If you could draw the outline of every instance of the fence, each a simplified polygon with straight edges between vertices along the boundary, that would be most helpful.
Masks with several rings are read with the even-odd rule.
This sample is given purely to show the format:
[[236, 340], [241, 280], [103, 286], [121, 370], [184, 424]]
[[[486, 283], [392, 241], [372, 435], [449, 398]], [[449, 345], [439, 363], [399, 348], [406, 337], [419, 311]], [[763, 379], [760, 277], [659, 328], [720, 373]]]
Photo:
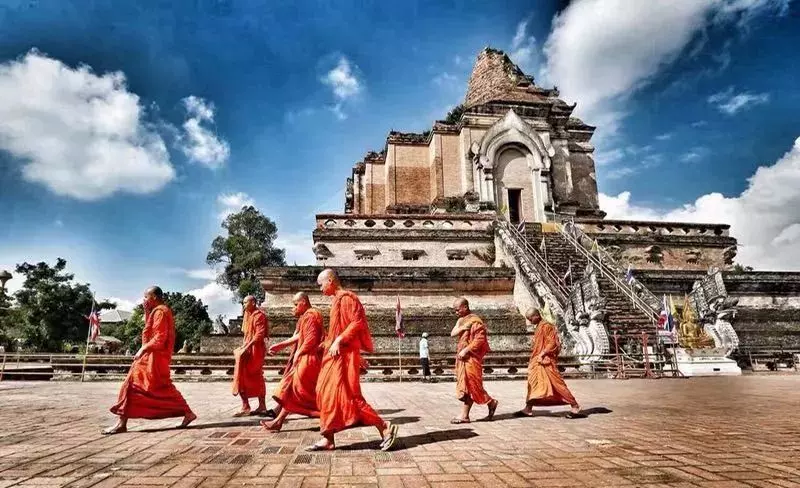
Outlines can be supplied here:
[[[132, 356], [31, 353], [0, 353], [0, 381], [20, 380], [39, 381], [59, 380], [82, 381], [104, 380], [121, 381], [127, 373], [133, 361]], [[611, 377], [619, 378], [640, 377], [658, 377], [671, 370], [662, 352], [646, 347], [639, 351], [626, 351], [621, 342], [610, 354], [593, 356], [591, 363], [581, 362], [581, 358], [576, 356], [559, 357], [558, 367], [566, 377], [588, 378]], [[192, 381], [226, 381], [232, 378], [234, 363], [233, 356], [174, 355], [171, 366], [173, 379]], [[384, 355], [368, 355], [364, 357], [368, 364], [364, 377], [368, 380], [410, 380], [421, 378], [421, 369], [417, 355], [403, 355], [401, 369], [398, 364], [398, 357], [391, 352]], [[520, 379], [526, 377], [530, 351], [512, 351], [505, 353], [491, 353], [484, 359], [484, 372], [486, 379]], [[434, 379], [450, 380], [454, 377], [455, 358], [454, 354], [437, 355], [430, 357], [430, 366]], [[286, 357], [266, 357], [264, 371], [266, 381], [279, 381], [286, 363]]]

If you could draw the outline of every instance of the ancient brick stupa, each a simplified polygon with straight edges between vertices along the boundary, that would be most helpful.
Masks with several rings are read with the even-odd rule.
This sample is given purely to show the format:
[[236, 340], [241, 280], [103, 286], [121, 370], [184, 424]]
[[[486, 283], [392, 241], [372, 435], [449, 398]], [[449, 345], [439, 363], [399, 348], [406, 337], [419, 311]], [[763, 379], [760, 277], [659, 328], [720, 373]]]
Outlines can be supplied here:
[[[530, 334], [520, 312], [531, 305], [545, 307], [562, 332], [566, 352], [589, 364], [616, 347], [614, 335], [624, 340], [645, 332], [651, 345], [657, 337], [686, 345], [690, 335], [707, 334], [718, 350], [774, 347], [799, 336], [795, 320], [800, 279], [796, 273], [732, 272], [736, 243], [725, 223], [681, 223], [608, 220], [599, 206], [592, 138], [595, 128], [570, 115], [576, 107], [560, 99], [558, 90], [539, 87], [502, 52], [488, 48], [478, 54], [462, 106], [424, 133], [389, 132], [383, 149], [369, 153], [355, 164], [347, 181], [342, 213], [317, 215], [313, 238], [318, 267], [264, 268], [262, 279], [272, 323], [290, 330], [290, 295], [299, 290], [313, 291], [312, 300], [321, 306], [328, 302], [319, 295], [314, 279], [322, 267], [336, 267], [346, 287], [358, 291], [364, 302], [380, 354], [396, 355], [395, 308], [399, 297], [408, 334], [401, 347], [413, 358], [419, 334], [428, 332], [432, 355], [449, 356], [455, 346], [448, 333], [455, 320], [449, 308], [455, 297], [465, 295], [488, 322], [494, 355], [527, 352]], [[682, 327], [677, 311], [685, 302], [696, 309], [696, 328]], [[673, 330], [658, 323], [665, 302], [675, 322]], [[720, 325], [720, 317], [734, 329]]]

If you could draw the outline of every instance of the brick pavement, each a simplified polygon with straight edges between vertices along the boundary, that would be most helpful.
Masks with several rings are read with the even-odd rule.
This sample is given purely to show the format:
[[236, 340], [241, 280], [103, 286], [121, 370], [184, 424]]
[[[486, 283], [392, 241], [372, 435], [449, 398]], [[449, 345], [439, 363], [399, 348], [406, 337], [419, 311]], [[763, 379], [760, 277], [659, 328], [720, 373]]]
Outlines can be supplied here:
[[[62, 486], [108, 488], [137, 486], [208, 487], [247, 486], [307, 487], [345, 486], [415, 487], [524, 486], [771, 487], [800, 487], [800, 376], [747, 376], [743, 377], [645, 380], [576, 380], [568, 382], [590, 415], [587, 419], [567, 420], [556, 407], [534, 419], [511, 418], [510, 413], [521, 407], [524, 382], [491, 382], [486, 388], [501, 401], [496, 422], [449, 425], [448, 420], [458, 412], [453, 383], [376, 383], [364, 385], [367, 398], [387, 417], [401, 424], [401, 440], [395, 452], [377, 452], [378, 437], [375, 429], [355, 429], [336, 437], [339, 448], [335, 453], [307, 454], [302, 449], [318, 439], [315, 420], [292, 420], [279, 435], [262, 431], [255, 420], [230, 418], [240, 403], [223, 383], [177, 383], [200, 417], [192, 430], [169, 430], [179, 419], [147, 422], [131, 420], [129, 433], [110, 437], [100, 436], [100, 430], [115, 420], [107, 409], [115, 399], [119, 383], [0, 383], [0, 486]], [[485, 407], [477, 407], [474, 418], [485, 415]]]

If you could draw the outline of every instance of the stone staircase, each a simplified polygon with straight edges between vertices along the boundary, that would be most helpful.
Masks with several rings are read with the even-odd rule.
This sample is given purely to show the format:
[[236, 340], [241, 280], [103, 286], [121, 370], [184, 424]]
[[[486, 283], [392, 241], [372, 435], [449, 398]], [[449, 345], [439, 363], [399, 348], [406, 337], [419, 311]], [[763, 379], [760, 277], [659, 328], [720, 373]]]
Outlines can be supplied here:
[[[546, 261], [557, 276], [564, 278], [571, 266], [572, 281], [576, 282], [583, 278], [588, 262], [586, 257], [577, 251], [573, 245], [559, 232], [543, 232], [540, 224], [525, 224], [524, 233], [526, 240], [539, 251], [542, 255], [546, 255]], [[638, 334], [642, 332], [653, 333], [653, 324], [646, 314], [634, 306], [629, 298], [618, 289], [610, 279], [601, 274], [597, 277], [601, 295], [606, 301], [606, 308], [608, 315], [607, 323], [611, 334], [616, 331], [620, 334]], [[566, 277], [566, 286], [570, 285], [570, 279]], [[545, 244], [542, 250], [542, 240]]]

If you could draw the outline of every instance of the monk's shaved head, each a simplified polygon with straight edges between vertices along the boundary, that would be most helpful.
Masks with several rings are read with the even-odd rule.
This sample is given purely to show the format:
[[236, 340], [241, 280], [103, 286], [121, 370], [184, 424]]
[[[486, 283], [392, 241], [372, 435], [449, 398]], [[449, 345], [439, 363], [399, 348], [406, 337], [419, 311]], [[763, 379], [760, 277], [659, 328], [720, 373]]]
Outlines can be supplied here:
[[245, 311], [251, 312], [257, 308], [257, 302], [256, 297], [252, 295], [249, 295], [244, 297], [242, 301], [242, 305]]
[[318, 284], [321, 284], [323, 281], [330, 280], [338, 283], [339, 279], [337, 274], [334, 269], [327, 268], [322, 271], [319, 275], [317, 279]]
[[149, 288], [145, 291], [146, 296], [147, 295], [152, 295], [155, 299], [159, 301], [163, 301], [164, 297], [164, 295], [163, 291], [160, 287], [156, 286], [153, 286]]
[[320, 273], [317, 279], [317, 283], [320, 287], [322, 294], [328, 296], [332, 296], [336, 294], [340, 287], [340, 283], [338, 275], [333, 269], [327, 268]]
[[308, 295], [305, 291], [300, 291], [293, 296], [293, 303], [296, 303], [305, 302], [310, 304], [310, 300]]
[[469, 301], [464, 297], [458, 297], [454, 302], [452, 307], [456, 315], [460, 317], [463, 317], [470, 314]]
[[306, 292], [300, 291], [294, 295], [292, 300], [293, 304], [293, 312], [294, 316], [298, 318], [304, 314], [307, 310], [311, 308], [310, 298]]
[[529, 321], [534, 324], [538, 324], [542, 318], [540, 309], [535, 307], [529, 307], [525, 312], [525, 318]]

